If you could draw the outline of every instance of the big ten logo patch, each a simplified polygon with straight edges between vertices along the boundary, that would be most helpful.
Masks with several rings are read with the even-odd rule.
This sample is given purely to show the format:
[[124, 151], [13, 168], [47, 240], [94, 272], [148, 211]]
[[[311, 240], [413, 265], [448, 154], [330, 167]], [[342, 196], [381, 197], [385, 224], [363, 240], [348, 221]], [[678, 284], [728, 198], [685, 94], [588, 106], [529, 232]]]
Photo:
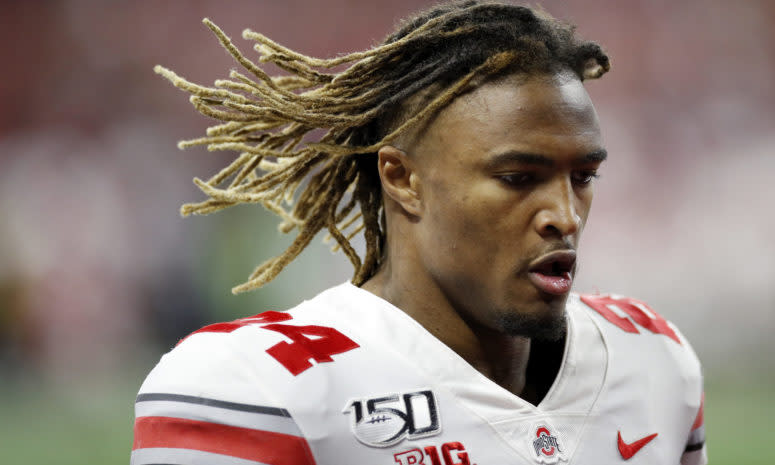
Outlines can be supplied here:
[[449, 442], [442, 444], [440, 448], [435, 446], [427, 446], [421, 449], [417, 448], [394, 454], [394, 461], [400, 465], [472, 465], [463, 445], [459, 442]]
[[416, 439], [439, 434], [441, 429], [437, 403], [432, 391], [427, 389], [416, 391], [389, 394], [371, 398], [348, 400], [342, 413], [350, 414], [352, 431], [357, 439], [364, 444], [374, 447], [388, 447], [397, 443], [405, 438]]
[[551, 464], [555, 464], [562, 460], [566, 460], [558, 437], [552, 432], [548, 426], [542, 424], [534, 427], [535, 434], [530, 439], [532, 449], [535, 454], [535, 459], [540, 463]]

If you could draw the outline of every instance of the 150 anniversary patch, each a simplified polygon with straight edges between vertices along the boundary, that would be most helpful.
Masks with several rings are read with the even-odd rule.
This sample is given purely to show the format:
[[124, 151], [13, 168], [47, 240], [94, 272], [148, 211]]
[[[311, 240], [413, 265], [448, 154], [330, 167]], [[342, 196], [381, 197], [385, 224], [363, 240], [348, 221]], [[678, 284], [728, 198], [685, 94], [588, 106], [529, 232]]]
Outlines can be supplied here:
[[416, 391], [388, 394], [370, 398], [352, 399], [346, 403], [343, 413], [350, 414], [352, 431], [357, 439], [364, 444], [374, 447], [388, 447], [397, 443], [405, 438], [414, 439], [440, 434], [441, 429], [436, 399], [430, 389]]

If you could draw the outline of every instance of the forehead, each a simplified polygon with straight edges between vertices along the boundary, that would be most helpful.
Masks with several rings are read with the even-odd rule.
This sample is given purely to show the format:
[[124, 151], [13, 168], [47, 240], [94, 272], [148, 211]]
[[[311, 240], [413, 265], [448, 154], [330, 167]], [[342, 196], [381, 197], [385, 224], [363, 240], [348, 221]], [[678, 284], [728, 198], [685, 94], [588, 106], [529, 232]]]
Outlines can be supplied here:
[[512, 75], [486, 82], [469, 92], [457, 98], [440, 112], [417, 141], [419, 151], [480, 153], [502, 150], [517, 150], [547, 155], [556, 155], [586, 153], [602, 149], [598, 119], [591, 101], [580, 80], [571, 74], [555, 74], [543, 76]]

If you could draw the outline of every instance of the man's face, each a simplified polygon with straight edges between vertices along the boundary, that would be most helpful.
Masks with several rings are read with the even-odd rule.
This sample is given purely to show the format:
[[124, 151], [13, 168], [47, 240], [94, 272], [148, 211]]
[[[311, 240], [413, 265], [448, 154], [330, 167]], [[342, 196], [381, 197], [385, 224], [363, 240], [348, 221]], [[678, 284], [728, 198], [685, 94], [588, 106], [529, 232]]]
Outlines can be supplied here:
[[418, 249], [422, 267], [455, 309], [468, 323], [504, 332], [532, 337], [554, 338], [561, 336], [564, 328], [564, 307], [575, 270], [575, 251], [591, 205], [595, 173], [605, 156], [597, 116], [588, 95], [580, 81], [569, 73], [536, 77], [511, 76], [484, 84], [475, 90], [456, 99], [433, 120], [407, 151], [416, 164], [422, 210], [416, 225]]

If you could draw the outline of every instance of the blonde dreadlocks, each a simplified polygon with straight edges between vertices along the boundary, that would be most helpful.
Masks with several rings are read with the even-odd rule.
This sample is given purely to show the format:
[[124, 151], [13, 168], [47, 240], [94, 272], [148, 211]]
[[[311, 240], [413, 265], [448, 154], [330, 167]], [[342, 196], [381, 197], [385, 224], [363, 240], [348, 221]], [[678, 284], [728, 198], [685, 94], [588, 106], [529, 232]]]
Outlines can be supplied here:
[[[207, 129], [206, 137], [179, 142], [180, 148], [206, 144], [209, 151], [238, 151], [237, 159], [208, 180], [193, 179], [196, 184], [210, 199], [181, 207], [181, 215], [212, 213], [240, 203], [258, 203], [281, 217], [280, 231], [298, 230], [295, 240], [284, 252], [257, 267], [246, 282], [232, 289], [236, 293], [251, 290], [268, 283], [308, 245], [314, 236], [325, 228], [355, 267], [353, 283], [360, 286], [377, 271], [386, 239], [380, 183], [376, 169], [376, 152], [444, 107], [474, 84], [474, 79], [486, 78], [509, 72], [546, 73], [569, 69], [581, 79], [598, 78], [610, 68], [609, 61], [598, 44], [576, 40], [572, 27], [526, 7], [472, 0], [441, 5], [411, 19], [376, 48], [331, 59], [317, 59], [294, 52], [251, 30], [245, 30], [242, 38], [255, 41], [260, 63], [272, 62], [290, 75], [270, 76], [240, 52], [227, 35], [207, 18], [204, 22], [228, 51], [251, 76], [232, 70], [228, 79], [215, 80], [214, 87], [205, 87], [189, 82], [159, 65], [154, 70], [191, 95], [190, 101], [200, 113], [223, 122]], [[428, 88], [440, 89], [420, 105], [408, 106], [409, 98]], [[350, 243], [360, 231], [364, 233], [366, 248], [363, 260]], [[315, 142], [305, 141], [305, 136], [320, 128], [328, 131]]]

